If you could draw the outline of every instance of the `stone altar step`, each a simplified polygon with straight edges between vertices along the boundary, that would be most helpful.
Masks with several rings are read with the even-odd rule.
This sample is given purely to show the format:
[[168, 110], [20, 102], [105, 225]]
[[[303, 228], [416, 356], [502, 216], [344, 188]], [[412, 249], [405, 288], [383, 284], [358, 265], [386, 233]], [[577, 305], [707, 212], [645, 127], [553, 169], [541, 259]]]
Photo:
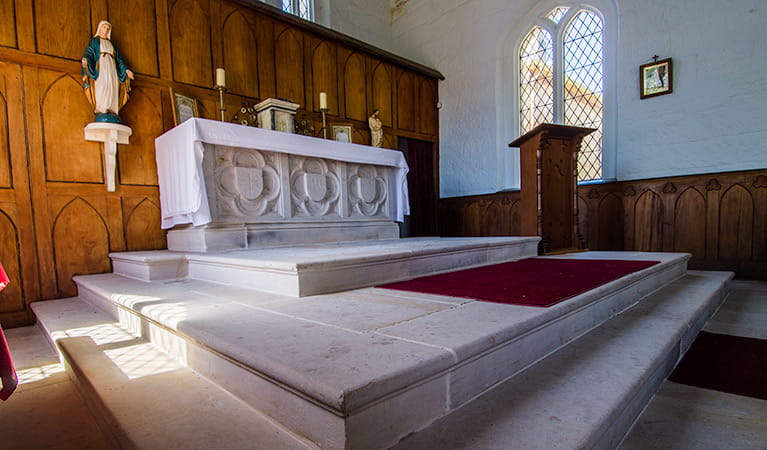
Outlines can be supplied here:
[[295, 296], [307, 296], [352, 289], [408, 279], [426, 275], [526, 258], [537, 255], [538, 237], [500, 237], [496, 238], [413, 238], [285, 247], [202, 253], [190, 253], [167, 251], [127, 252], [111, 254], [115, 273], [147, 281], [187, 278], [235, 285], [273, 293]]
[[[559, 257], [658, 260], [662, 263], [547, 308], [495, 304], [464, 299], [371, 288], [333, 294], [298, 298], [190, 279], [148, 282], [111, 274], [76, 277], [81, 297], [120, 318], [121, 323], [157, 346], [303, 438], [324, 448], [384, 448], [444, 417], [461, 412], [461, 407], [561, 347], [600, 325], [660, 288], [671, 298], [677, 295], [671, 282], [685, 276], [688, 254], [588, 252]], [[685, 321], [698, 324], [714, 309], [729, 276], [721, 275], [712, 291], [698, 296], [700, 303]], [[47, 320], [34, 308], [41, 322]]]

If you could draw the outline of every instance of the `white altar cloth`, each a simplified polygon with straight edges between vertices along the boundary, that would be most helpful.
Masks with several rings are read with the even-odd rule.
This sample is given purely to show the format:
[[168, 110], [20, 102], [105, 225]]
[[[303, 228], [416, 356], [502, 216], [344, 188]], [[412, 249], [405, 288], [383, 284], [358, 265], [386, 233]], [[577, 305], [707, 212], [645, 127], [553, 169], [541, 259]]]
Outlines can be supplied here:
[[196, 226], [206, 224], [212, 221], [205, 184], [202, 165], [206, 144], [254, 149], [344, 161], [359, 164], [367, 164], [394, 167], [398, 182], [395, 187], [395, 219], [401, 222], [409, 212], [407, 181], [408, 166], [402, 153], [398, 151], [340, 142], [198, 118], [194, 118], [186, 121], [155, 139], [163, 230], [175, 225], [191, 223]]

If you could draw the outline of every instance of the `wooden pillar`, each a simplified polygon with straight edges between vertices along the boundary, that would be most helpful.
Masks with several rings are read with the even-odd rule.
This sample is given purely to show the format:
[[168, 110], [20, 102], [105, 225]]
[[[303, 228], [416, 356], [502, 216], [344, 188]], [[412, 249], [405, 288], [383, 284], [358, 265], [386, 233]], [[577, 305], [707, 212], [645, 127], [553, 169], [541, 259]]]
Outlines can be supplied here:
[[537, 126], [532, 130], [510, 143], [508, 147], [520, 147], [521, 199], [521, 235], [542, 237], [539, 247], [539, 254], [560, 253], [584, 248], [583, 240], [578, 228], [577, 175], [577, 163], [578, 153], [583, 138], [596, 129], [543, 123]]

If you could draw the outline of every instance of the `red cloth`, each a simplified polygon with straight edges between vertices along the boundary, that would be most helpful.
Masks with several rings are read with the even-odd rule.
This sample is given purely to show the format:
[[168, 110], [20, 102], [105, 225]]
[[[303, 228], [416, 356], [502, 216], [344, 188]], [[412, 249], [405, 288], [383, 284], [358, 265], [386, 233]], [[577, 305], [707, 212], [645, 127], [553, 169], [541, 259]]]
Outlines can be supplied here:
[[572, 297], [629, 274], [657, 264], [657, 261], [598, 260], [585, 259], [530, 258], [522, 260], [437, 275], [423, 277], [407, 281], [377, 286], [383, 288], [467, 298], [502, 303], [531, 306], [548, 307]]
[[[0, 380], [2, 383], [2, 389], [0, 389], [0, 400], [6, 401], [17, 387], [18, 381], [11, 357], [9, 348], [1, 327], [0, 328]], [[10, 282], [1, 264], [0, 265], [0, 291]]]

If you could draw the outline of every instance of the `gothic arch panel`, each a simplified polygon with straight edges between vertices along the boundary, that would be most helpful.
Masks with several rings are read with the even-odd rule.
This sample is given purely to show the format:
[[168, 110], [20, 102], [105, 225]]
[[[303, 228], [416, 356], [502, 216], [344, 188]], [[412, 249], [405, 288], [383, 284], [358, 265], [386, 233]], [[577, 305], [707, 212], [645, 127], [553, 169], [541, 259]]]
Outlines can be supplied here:
[[89, 8], [78, 0], [34, 0], [33, 6], [35, 26], [35, 37], [38, 53], [80, 61], [89, 38], [95, 33], [90, 15]]
[[393, 127], [392, 95], [392, 80], [391, 73], [392, 69], [384, 63], [380, 63], [373, 71], [372, 84], [372, 89], [373, 109], [379, 109], [379, 118], [384, 126]]
[[683, 192], [676, 200], [674, 226], [674, 251], [692, 253], [692, 258], [699, 260], [705, 259], [706, 243], [706, 203], [702, 194], [694, 188], [690, 187]]
[[613, 194], [609, 194], [600, 201], [597, 212], [598, 216], [597, 225], [597, 241], [594, 248], [600, 250], [624, 250], [624, 221], [625, 213], [623, 204], [618, 196]]
[[519, 235], [521, 228], [521, 202], [518, 200], [514, 200], [509, 211], [510, 219], [511, 232], [509, 233], [512, 235]]
[[662, 227], [664, 216], [662, 202], [659, 196], [652, 191], [647, 190], [637, 200], [635, 207], [635, 250], [640, 251], [662, 251], [663, 243]]
[[509, 235], [510, 219], [506, 205], [504, 205], [502, 201], [493, 199], [489, 201], [484, 209], [481, 222], [483, 228], [482, 232], [482, 236], [505, 236]]
[[354, 128], [352, 135], [352, 143], [364, 145], [370, 145], [371, 141], [371, 137], [369, 131], [365, 129]]
[[66, 75], [56, 79], [42, 97], [42, 118], [44, 141], [44, 153], [47, 181], [103, 183], [102, 158], [100, 144], [84, 140], [83, 127], [93, 120], [93, 111], [84, 94], [81, 86], [72, 76]]
[[159, 76], [157, 45], [157, 33], [155, 0], [108, 0], [107, 6], [109, 13], [109, 20], [113, 27], [112, 38], [131, 71], [155, 77]]
[[213, 84], [211, 53], [210, 25], [208, 13], [208, 3], [204, 0], [178, 0], [171, 8], [169, 19], [173, 74], [176, 81], [210, 88]]
[[59, 298], [77, 295], [77, 289], [72, 279], [74, 275], [106, 272], [110, 270], [109, 255], [109, 237], [106, 225], [100, 214], [89, 204], [81, 198], [76, 198], [65, 206], [58, 215], [53, 224], [53, 231], [54, 261]]
[[285, 29], [278, 37], [275, 43], [275, 57], [277, 96], [299, 104], [305, 107], [304, 89], [305, 83], [305, 79], [303, 57], [303, 37], [301, 33], [294, 29]]
[[8, 119], [7, 104], [3, 95], [0, 91], [0, 188], [8, 188], [12, 187], [12, 178], [10, 160], [10, 153], [9, 134]]
[[754, 209], [752, 197], [748, 190], [736, 183], [722, 195], [719, 208], [719, 258], [725, 260], [750, 260], [752, 256], [753, 222]]
[[361, 121], [367, 121], [368, 114], [366, 104], [367, 94], [364, 58], [361, 54], [354, 53], [348, 58], [344, 67], [344, 76], [346, 116], [348, 118]]
[[226, 71], [227, 85], [231, 92], [253, 98], [259, 98], [258, 59], [258, 45], [255, 31], [249, 22], [238, 9], [225, 20], [222, 34], [224, 58], [224, 67]]
[[134, 130], [127, 145], [119, 145], [117, 154], [120, 185], [158, 185], [154, 143], [154, 139], [163, 133], [162, 116], [160, 108], [160, 93], [155, 90], [140, 88], [132, 90], [130, 100], [121, 111], [121, 118]]
[[0, 209], [0, 255], [2, 258], [3, 267], [9, 278], [10, 282], [4, 290], [0, 291], [0, 313], [20, 311], [25, 308], [22, 289], [21, 268], [19, 250], [19, 240], [16, 227], [10, 217], [9, 217]]
[[315, 104], [314, 111], [319, 111], [319, 93], [324, 91], [327, 95], [328, 114], [338, 115], [337, 63], [336, 53], [333, 46], [326, 41], [322, 41], [314, 50], [312, 57], [312, 86], [313, 88], [312, 99]]
[[411, 131], [415, 131], [415, 113], [414, 109], [415, 87], [414, 74], [407, 72], [402, 72], [399, 77], [398, 81], [397, 98], [397, 115], [399, 128]]
[[427, 134], [436, 134], [436, 105], [437, 101], [436, 82], [432, 80], [424, 78], [419, 83], [417, 108], [418, 112], [416, 116], [418, 123], [418, 131]]
[[125, 227], [127, 250], [132, 251], [162, 249], [166, 248], [165, 231], [161, 230], [160, 208], [154, 203], [148, 199], [144, 199], [134, 208], [128, 213]]

